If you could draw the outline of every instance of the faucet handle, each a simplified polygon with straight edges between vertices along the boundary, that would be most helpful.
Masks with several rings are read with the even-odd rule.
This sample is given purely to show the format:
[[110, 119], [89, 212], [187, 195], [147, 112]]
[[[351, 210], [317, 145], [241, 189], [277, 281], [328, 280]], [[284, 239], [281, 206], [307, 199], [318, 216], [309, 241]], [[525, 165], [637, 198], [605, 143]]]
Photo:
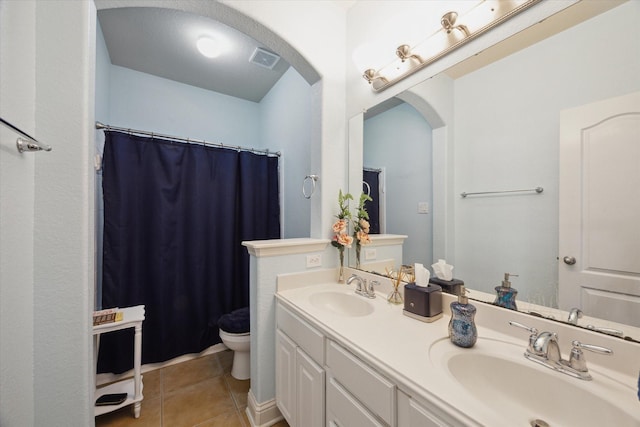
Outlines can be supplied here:
[[524, 329], [528, 331], [533, 335], [537, 335], [538, 334], [538, 330], [536, 328], [530, 327], [520, 323], [513, 321], [509, 321], [509, 324], [512, 326], [518, 327], [522, 329]]
[[371, 280], [367, 289], [367, 296], [370, 298], [374, 298], [376, 297], [375, 290], [375, 286], [379, 286], [380, 284], [380, 282], [376, 280]]
[[[595, 345], [589, 344], [584, 344], [576, 340], [572, 341], [572, 349], [570, 354], [569, 365], [572, 369], [585, 374], [588, 370], [586, 364], [586, 360], [582, 351], [582, 349], [591, 351], [597, 353], [607, 355], [613, 354], [612, 350], [607, 348]], [[589, 377], [584, 379], [590, 379], [590, 375]]]
[[536, 328], [530, 327], [520, 323], [513, 321], [509, 321], [510, 325], [526, 330], [530, 332], [529, 341], [527, 352], [531, 354], [535, 354], [536, 352], [534, 349], [535, 344], [538, 337], [538, 332], [539, 332]]
[[589, 324], [590, 325], [586, 325], [586, 328], [594, 331], [603, 333], [620, 337], [624, 337], [624, 332], [621, 330], [610, 328], [603, 327], [599, 327]]
[[573, 348], [583, 349], [602, 354], [609, 355], [613, 354], [613, 351], [611, 349], [604, 347], [591, 344], [584, 344], [577, 340], [573, 340], [572, 343]]

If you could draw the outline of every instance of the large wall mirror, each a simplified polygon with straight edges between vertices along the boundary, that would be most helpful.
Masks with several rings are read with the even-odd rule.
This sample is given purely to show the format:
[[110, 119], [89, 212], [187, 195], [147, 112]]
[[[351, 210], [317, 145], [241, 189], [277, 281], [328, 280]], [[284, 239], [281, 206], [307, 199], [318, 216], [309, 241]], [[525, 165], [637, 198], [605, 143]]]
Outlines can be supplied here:
[[[511, 52], [507, 55], [496, 53], [495, 58], [480, 66], [479, 62], [499, 51], [500, 46], [456, 66], [367, 111], [364, 115], [363, 146], [363, 166], [381, 173], [381, 232], [409, 236], [403, 247], [403, 264], [421, 263], [428, 267], [441, 256], [454, 266], [454, 277], [461, 279], [470, 289], [494, 295], [506, 272], [514, 274], [511, 283], [518, 291], [517, 302], [568, 310], [573, 307], [581, 308], [588, 321], [578, 320], [578, 325], [608, 326], [612, 322], [640, 328], [640, 221], [631, 222], [626, 229], [631, 237], [625, 270], [631, 278], [603, 298], [583, 293], [560, 302], [564, 284], [563, 270], [573, 267], [563, 261], [565, 256], [585, 257], [584, 253], [560, 253], [559, 239], [566, 221], [560, 219], [560, 183], [561, 167], [560, 144], [561, 112], [640, 91], [640, 31], [636, 24], [640, 18], [640, 3], [636, 1], [621, 2], [580, 2], [550, 20], [565, 25], [551, 35], [540, 32], [554, 26], [549, 23], [535, 26], [502, 43]], [[631, 170], [629, 178], [637, 180], [609, 211], [640, 211], [639, 174]], [[450, 185], [443, 197], [440, 177], [447, 173]], [[461, 193], [480, 193], [499, 192], [461, 197]], [[556, 320], [567, 321], [563, 314], [555, 314]], [[362, 174], [362, 170], [351, 170], [351, 176]], [[614, 161], [624, 162], [624, 155]]]

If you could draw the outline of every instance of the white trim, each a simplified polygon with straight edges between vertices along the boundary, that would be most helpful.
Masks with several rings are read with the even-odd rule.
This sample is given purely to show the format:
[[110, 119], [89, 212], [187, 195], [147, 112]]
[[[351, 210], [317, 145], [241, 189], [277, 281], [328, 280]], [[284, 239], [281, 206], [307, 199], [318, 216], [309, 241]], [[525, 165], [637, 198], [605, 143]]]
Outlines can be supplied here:
[[405, 239], [409, 237], [406, 235], [384, 234], [370, 234], [371, 243], [366, 246], [382, 246], [403, 245]]
[[246, 414], [250, 424], [253, 427], [269, 427], [284, 419], [277, 406], [275, 398], [262, 403], [257, 403], [251, 389], [248, 391], [248, 402], [246, 410]]
[[250, 254], [257, 257], [267, 257], [323, 251], [331, 240], [325, 239], [297, 238], [292, 239], [282, 239], [264, 240], [248, 241], [242, 242], [243, 246], [247, 247]]

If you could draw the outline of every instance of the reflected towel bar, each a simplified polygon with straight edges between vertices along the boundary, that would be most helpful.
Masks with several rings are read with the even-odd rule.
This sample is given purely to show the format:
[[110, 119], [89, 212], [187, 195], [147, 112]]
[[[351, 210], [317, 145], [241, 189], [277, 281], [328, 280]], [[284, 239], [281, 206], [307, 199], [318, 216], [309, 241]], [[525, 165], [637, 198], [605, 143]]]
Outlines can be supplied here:
[[461, 193], [461, 197], [464, 198], [471, 195], [475, 195], [498, 194], [506, 193], [525, 192], [535, 192], [539, 194], [543, 192], [543, 187], [535, 187], [537, 188], [530, 189], [508, 190], [499, 191], [477, 192], [473, 192], [469, 193], [465, 192]]

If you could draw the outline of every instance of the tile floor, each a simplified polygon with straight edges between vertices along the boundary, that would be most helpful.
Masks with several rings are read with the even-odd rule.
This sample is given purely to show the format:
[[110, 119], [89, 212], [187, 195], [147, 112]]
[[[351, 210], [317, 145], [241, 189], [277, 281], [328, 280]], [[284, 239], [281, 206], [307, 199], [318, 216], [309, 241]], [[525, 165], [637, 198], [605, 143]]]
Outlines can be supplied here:
[[[134, 419], [132, 405], [110, 413], [96, 417], [96, 427], [123, 427], [127, 426], [146, 427], [250, 427], [245, 410], [247, 406], [247, 394], [249, 390], [250, 380], [242, 381], [234, 379], [230, 374], [233, 353], [227, 350], [152, 371], [143, 374], [143, 398], [140, 418]], [[289, 427], [285, 421], [281, 421], [273, 427]]]

